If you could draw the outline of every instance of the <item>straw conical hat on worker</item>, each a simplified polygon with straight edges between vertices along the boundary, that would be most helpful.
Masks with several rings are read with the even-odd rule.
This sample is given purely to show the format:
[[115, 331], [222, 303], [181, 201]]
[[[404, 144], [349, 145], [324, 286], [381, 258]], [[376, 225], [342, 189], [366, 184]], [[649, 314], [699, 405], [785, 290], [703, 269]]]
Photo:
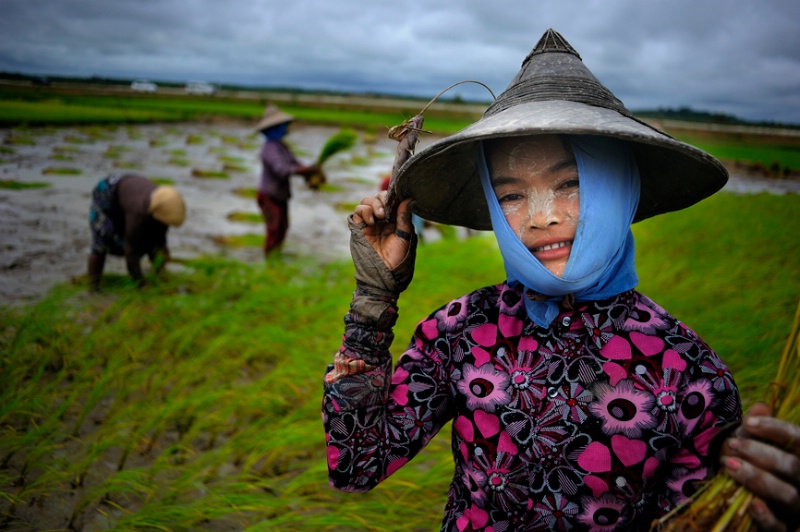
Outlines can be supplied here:
[[478, 171], [478, 142], [492, 138], [538, 134], [567, 134], [607, 136], [629, 141], [636, 156], [641, 178], [641, 196], [634, 222], [690, 206], [722, 189], [728, 178], [727, 170], [718, 160], [701, 150], [677, 140], [634, 117], [612, 93], [598, 81], [583, 63], [577, 51], [558, 33], [549, 29], [523, 62], [521, 69], [508, 87], [487, 110], [481, 119], [457, 133], [433, 144], [411, 157], [398, 172], [396, 188], [400, 197], [414, 197], [414, 213], [430, 221], [485, 230], [491, 229], [490, 218]]
[[273, 104], [268, 104], [265, 109], [264, 114], [256, 126], [256, 131], [262, 131], [271, 127], [281, 124], [293, 121], [295, 117], [282, 111], [276, 106]]

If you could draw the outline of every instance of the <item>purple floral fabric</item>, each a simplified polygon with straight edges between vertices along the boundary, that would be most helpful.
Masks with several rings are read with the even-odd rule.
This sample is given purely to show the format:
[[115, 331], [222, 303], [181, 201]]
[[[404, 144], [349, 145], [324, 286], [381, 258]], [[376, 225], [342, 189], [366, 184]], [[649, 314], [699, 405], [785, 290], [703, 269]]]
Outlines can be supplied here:
[[448, 421], [452, 421], [452, 444], [455, 469], [444, 514], [442, 530], [646, 530], [654, 518], [666, 513], [693, 491], [692, 482], [707, 477], [709, 443], [724, 425], [741, 420], [741, 403], [729, 369], [697, 335], [641, 293], [631, 290], [606, 301], [581, 303], [564, 308], [548, 330], [536, 326], [526, 315], [522, 290], [503, 284], [481, 289], [448, 303], [418, 324], [413, 338], [391, 374], [391, 331], [348, 313], [343, 345], [336, 357], [340, 367], [359, 367], [358, 371], [336, 372], [332, 363], [326, 375], [323, 414], [327, 440], [329, 475], [332, 486], [349, 492], [370, 490], [414, 457]]

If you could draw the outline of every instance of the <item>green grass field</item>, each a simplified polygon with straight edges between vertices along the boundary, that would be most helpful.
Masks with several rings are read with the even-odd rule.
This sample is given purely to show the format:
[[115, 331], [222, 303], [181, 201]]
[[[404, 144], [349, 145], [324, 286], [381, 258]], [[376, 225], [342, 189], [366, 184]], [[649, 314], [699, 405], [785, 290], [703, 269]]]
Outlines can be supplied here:
[[[327, 486], [324, 439], [320, 415], [322, 376], [339, 343], [353, 283], [352, 266], [346, 262], [322, 265], [309, 258], [281, 259], [253, 266], [211, 258], [191, 261], [183, 273], [172, 272], [140, 292], [124, 277], [106, 276], [106, 293], [90, 297], [82, 285], [61, 285], [35, 306], [0, 309], [0, 524], [7, 530], [75, 529], [154, 530], [378, 530], [385, 531], [438, 530], [452, 470], [447, 430], [438, 436], [421, 455], [370, 494], [343, 494]], [[721, 193], [692, 208], [635, 225], [640, 288], [706, 339], [732, 368], [747, 404], [762, 398], [775, 371], [800, 293], [800, 253], [794, 228], [800, 226], [800, 196], [740, 196]], [[418, 321], [450, 299], [505, 277], [493, 237], [484, 234], [462, 241], [450, 239], [420, 246], [416, 278], [401, 300], [394, 354], [400, 353]]]

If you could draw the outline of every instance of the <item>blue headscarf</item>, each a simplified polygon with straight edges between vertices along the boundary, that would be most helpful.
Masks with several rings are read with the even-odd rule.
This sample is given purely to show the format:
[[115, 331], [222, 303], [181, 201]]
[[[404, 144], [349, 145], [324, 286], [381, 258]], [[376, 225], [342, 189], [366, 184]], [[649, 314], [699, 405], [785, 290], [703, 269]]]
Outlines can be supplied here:
[[267, 140], [277, 141], [282, 139], [288, 132], [289, 122], [285, 122], [262, 130], [262, 134], [264, 135]]
[[634, 261], [634, 241], [631, 227], [638, 204], [640, 191], [640, 180], [635, 158], [627, 143], [606, 137], [580, 136], [568, 136], [577, 165], [580, 184], [580, 208], [575, 240], [563, 276], [559, 278], [541, 264], [522, 243], [508, 224], [492, 187], [482, 143], [480, 148], [479, 167], [483, 188], [488, 202], [492, 224], [504, 262], [509, 286], [521, 285], [547, 297], [541, 301], [525, 297], [527, 315], [539, 326], [548, 327], [558, 313], [558, 304], [566, 294], [573, 294], [577, 301], [606, 299], [635, 287], [638, 282]]

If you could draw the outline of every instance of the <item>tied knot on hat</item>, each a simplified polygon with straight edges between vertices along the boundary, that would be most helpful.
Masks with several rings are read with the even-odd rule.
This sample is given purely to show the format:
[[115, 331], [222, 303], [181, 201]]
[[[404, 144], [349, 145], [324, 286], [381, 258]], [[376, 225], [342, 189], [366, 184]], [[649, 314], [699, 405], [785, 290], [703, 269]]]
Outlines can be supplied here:
[[262, 131], [278, 125], [290, 122], [294, 120], [294, 116], [288, 114], [282, 111], [274, 104], [268, 104], [261, 119], [256, 126], [256, 131]]
[[152, 193], [150, 198], [149, 213], [157, 220], [169, 226], [179, 226], [185, 221], [185, 205], [182, 197], [175, 187], [167, 185], [163, 185], [157, 187]]

